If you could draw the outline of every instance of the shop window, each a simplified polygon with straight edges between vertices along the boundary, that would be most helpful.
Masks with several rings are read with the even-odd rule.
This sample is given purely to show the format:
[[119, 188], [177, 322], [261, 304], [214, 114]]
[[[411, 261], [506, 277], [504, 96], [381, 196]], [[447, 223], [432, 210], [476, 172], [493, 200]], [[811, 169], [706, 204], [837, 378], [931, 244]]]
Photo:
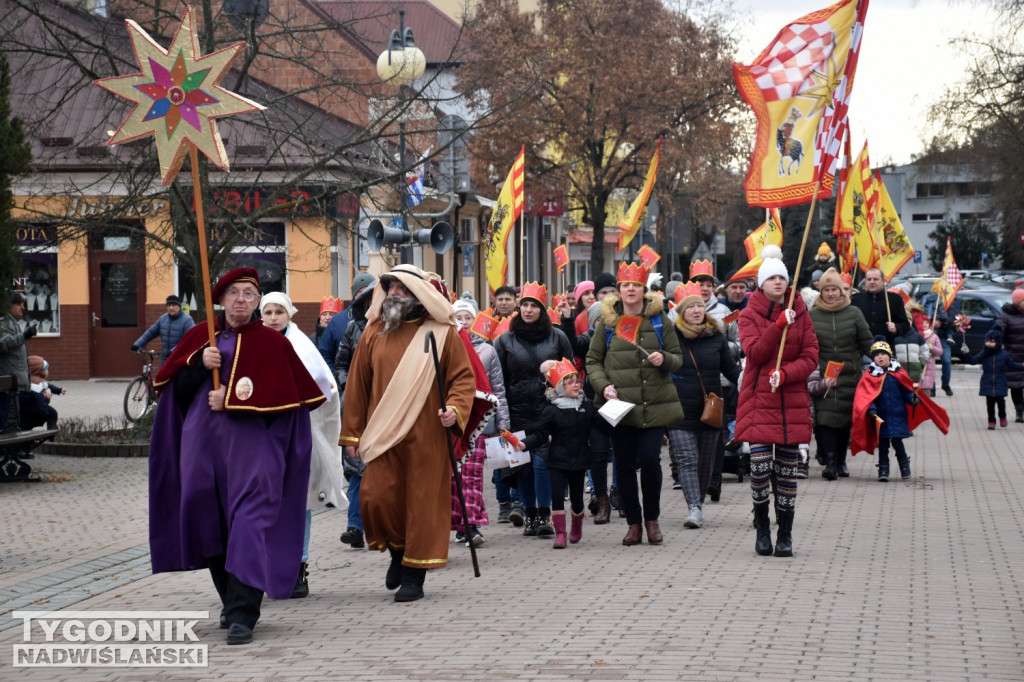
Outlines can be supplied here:
[[39, 223], [18, 223], [15, 228], [21, 256], [20, 274], [15, 277], [12, 288], [22, 291], [26, 298], [25, 313], [20, 325], [23, 329], [30, 324], [35, 324], [40, 336], [58, 336], [60, 332], [60, 320], [56, 233], [56, 225]]
[[[214, 282], [223, 272], [240, 267], [254, 267], [259, 275], [262, 295], [274, 291], [287, 292], [287, 256], [286, 227], [284, 222], [268, 221], [258, 223], [247, 229], [228, 257], [225, 266], [218, 272], [210, 272]], [[203, 296], [202, 286], [196, 287], [196, 277], [187, 261], [181, 258], [177, 264], [177, 293], [189, 310], [195, 310], [199, 299]], [[227, 224], [214, 222], [210, 226], [210, 242], [214, 244], [224, 241]], [[179, 251], [184, 253], [184, 247], [179, 246]]]

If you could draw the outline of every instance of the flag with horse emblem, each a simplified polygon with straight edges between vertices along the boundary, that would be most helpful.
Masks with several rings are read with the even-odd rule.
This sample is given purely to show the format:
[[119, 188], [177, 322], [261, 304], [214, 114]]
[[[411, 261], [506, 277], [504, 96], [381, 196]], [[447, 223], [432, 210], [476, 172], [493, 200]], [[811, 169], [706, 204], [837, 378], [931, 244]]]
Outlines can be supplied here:
[[755, 206], [779, 207], [809, 202], [819, 179], [818, 198], [826, 198], [832, 195], [836, 163], [848, 126], [847, 117], [868, 0], [841, 0], [826, 8], [812, 12], [786, 26], [750, 65], [733, 64], [734, 77], [742, 97], [751, 106], [757, 120], [756, 142], [745, 183], [748, 203]]
[[506, 250], [509, 236], [522, 212], [524, 200], [525, 146], [523, 146], [512, 167], [500, 192], [484, 237], [483, 245], [485, 269], [489, 287], [492, 293], [500, 287], [506, 284], [508, 265]]

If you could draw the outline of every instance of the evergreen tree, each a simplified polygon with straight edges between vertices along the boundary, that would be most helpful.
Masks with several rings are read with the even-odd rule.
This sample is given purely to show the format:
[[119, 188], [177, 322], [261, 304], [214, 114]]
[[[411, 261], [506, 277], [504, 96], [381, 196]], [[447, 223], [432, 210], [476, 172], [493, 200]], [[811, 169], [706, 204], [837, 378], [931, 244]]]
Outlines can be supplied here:
[[14, 202], [12, 187], [12, 178], [30, 172], [31, 153], [19, 119], [13, 118], [10, 100], [10, 69], [4, 53], [0, 50], [0, 312], [9, 309], [9, 294], [13, 280], [20, 271], [20, 256], [18, 251], [15, 226], [12, 217]]

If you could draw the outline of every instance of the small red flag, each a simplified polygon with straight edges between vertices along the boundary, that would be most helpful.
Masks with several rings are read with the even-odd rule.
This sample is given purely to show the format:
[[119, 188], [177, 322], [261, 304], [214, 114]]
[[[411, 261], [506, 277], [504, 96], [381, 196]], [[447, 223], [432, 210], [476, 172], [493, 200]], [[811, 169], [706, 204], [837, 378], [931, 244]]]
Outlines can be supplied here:
[[563, 244], [555, 248], [553, 252], [556, 269], [559, 273], [563, 271], [569, 263], [569, 258], [567, 246]]
[[476, 317], [469, 331], [488, 341], [492, 340], [494, 334], [499, 324], [499, 321], [485, 312], [481, 312]]
[[491, 338], [492, 341], [500, 336], [505, 332], [509, 331], [510, 327], [511, 317], [506, 317], [498, 322], [497, 326], [495, 329]]
[[633, 316], [623, 315], [620, 318], [615, 330], [614, 335], [636, 346], [641, 323], [644, 318], [640, 316]]
[[647, 245], [642, 245], [637, 252], [637, 256], [640, 260], [641, 265], [648, 269], [649, 271], [653, 269], [654, 265], [662, 258], [654, 249]]
[[724, 324], [722, 325], [727, 325], [733, 322], [739, 318], [741, 310], [735, 310], [720, 320]]
[[838, 380], [838, 379], [843, 367], [843, 363], [834, 361], [829, 361], [824, 374], [825, 378], [834, 380]]

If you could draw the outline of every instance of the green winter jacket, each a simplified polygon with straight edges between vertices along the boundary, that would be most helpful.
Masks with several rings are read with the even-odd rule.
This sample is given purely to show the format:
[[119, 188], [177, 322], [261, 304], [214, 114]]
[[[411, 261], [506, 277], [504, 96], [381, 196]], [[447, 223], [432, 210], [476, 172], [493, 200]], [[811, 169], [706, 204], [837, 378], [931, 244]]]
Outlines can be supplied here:
[[829, 361], [842, 362], [843, 366], [836, 386], [829, 390], [824, 397], [816, 397], [814, 402], [815, 412], [815, 424], [840, 429], [851, 428], [854, 396], [861, 374], [861, 357], [868, 354], [873, 338], [863, 314], [858, 307], [850, 305], [836, 313], [826, 312], [816, 305], [809, 310], [819, 345], [818, 366], [823, 377]]
[[[614, 335], [606, 348], [607, 329], [616, 327], [623, 313], [621, 300], [618, 294], [608, 294], [602, 301], [601, 316], [596, 325], [586, 360], [587, 377], [595, 392], [595, 403], [599, 408], [606, 402], [603, 393], [606, 386], [613, 385], [617, 391], [619, 399], [636, 405], [623, 419], [620, 424], [637, 428], [651, 428], [664, 427], [683, 419], [683, 411], [671, 375], [682, 366], [682, 358], [680, 346], [672, 324], [663, 312], [663, 303], [660, 295], [647, 293], [642, 322], [638, 336], [638, 345], [649, 353], [660, 351], [664, 357], [664, 363], [656, 369], [646, 361], [643, 353], [630, 343]], [[662, 323], [662, 344], [660, 345], [651, 319], [659, 316]]]

